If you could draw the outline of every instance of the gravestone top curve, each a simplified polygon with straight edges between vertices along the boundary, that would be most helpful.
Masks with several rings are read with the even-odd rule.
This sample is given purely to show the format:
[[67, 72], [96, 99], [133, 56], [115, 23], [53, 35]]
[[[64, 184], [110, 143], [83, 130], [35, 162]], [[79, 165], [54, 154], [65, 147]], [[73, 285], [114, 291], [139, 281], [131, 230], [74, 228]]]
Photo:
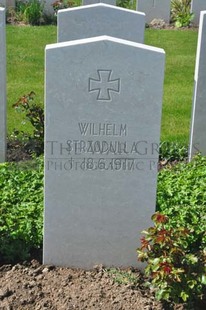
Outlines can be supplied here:
[[144, 39], [145, 23], [145, 13], [139, 12], [102, 3], [98, 4], [90, 5], [79, 7], [66, 9], [58, 11], [57, 18], [58, 33], [57, 34], [57, 41], [60, 42], [75, 40], [79, 39], [99, 36], [103, 35], [107, 35], [132, 41], [143, 43]]
[[145, 13], [143, 12], [136, 11], [121, 7], [117, 7], [106, 3], [102, 3], [103, 2], [99, 3], [91, 4], [88, 5], [76, 7], [68, 8], [59, 10], [59, 13], [70, 11], [84, 10], [93, 8], [97, 7], [101, 7], [110, 8], [114, 10], [125, 11], [126, 13], [126, 11], [133, 14], [140, 14], [144, 16], [145, 16]]
[[86, 5], [98, 3], [105, 3], [115, 6], [116, 4], [116, 0], [83, 0], [82, 3], [82, 5]]
[[147, 45], [140, 43], [122, 39], [120, 38], [113, 37], [111, 36], [103, 35], [101, 36], [100, 36], [89, 38], [82, 39], [69, 41], [65, 42], [54, 43], [52, 44], [46, 45], [46, 50], [55, 49], [55, 48], [64, 47], [75, 45], [83, 44], [101, 41], [109, 41], [114, 42], [125, 45], [129, 46], [138, 47], [146, 50], [150, 50], [156, 52], [165, 54], [165, 53], [164, 49]]

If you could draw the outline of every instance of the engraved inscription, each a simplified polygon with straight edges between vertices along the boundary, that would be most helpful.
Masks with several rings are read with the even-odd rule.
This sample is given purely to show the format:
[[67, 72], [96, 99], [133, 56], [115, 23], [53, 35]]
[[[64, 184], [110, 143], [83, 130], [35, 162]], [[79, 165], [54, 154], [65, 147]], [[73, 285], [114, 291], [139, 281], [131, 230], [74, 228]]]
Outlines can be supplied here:
[[126, 124], [122, 124], [118, 125], [114, 123], [86, 123], [80, 122], [82, 123], [78, 123], [79, 129], [82, 136], [87, 136], [85, 135], [94, 136], [127, 136], [127, 126]]
[[81, 134], [81, 139], [69, 137], [65, 142], [55, 141], [46, 141], [47, 145], [47, 151], [50, 155], [50, 158], [47, 158], [47, 169], [57, 171], [65, 170], [68, 171], [108, 171], [140, 171], [146, 169], [151, 172], [157, 170], [157, 166], [159, 155], [159, 145], [156, 143], [150, 143], [145, 140], [127, 140], [129, 133], [128, 125], [124, 123], [106, 122], [99, 123], [83, 121], [77, 123], [78, 135]]
[[120, 78], [114, 79], [111, 78], [113, 72], [111, 71], [113, 70], [97, 70], [98, 77], [97, 79], [91, 78], [89, 78], [89, 84], [88, 91], [91, 92], [97, 92], [97, 98], [95, 98], [99, 101], [110, 101], [112, 100], [111, 93], [112, 92], [120, 93]]
[[150, 160], [148, 161], [144, 160], [140, 160], [137, 158], [102, 158], [98, 159], [88, 158], [75, 158], [71, 157], [71, 158], [59, 160], [55, 160], [51, 158], [47, 161], [46, 165], [46, 169], [49, 170], [60, 171], [64, 170], [69, 171], [106, 171], [129, 171], [131, 172], [137, 170], [141, 171], [145, 169], [149, 171], [157, 171], [158, 160]]
[[115, 140], [111, 141], [87, 140], [79, 140], [71, 139], [63, 143], [58, 143], [58, 141], [47, 141], [47, 145], [49, 152], [52, 156], [85, 155], [87, 154], [97, 156], [97, 155], [112, 156], [116, 155], [118, 156], [122, 155], [131, 156], [140, 156], [149, 157], [151, 156], [158, 157], [159, 144], [155, 143], [149, 143], [143, 140], [127, 142], [128, 141], [117, 141]]

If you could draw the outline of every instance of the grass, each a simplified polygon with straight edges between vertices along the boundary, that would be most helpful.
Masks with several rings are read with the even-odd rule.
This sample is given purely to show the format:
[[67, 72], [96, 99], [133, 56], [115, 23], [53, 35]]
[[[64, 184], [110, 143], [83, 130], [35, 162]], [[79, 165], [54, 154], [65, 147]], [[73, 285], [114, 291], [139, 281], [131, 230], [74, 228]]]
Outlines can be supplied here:
[[136, 285], [140, 283], [140, 273], [138, 277], [137, 274], [133, 273], [132, 270], [127, 270], [129, 271], [118, 269], [120, 268], [110, 268], [105, 270], [111, 277], [114, 281], [115, 283], [129, 285]]
[[[177, 141], [181, 143], [188, 143], [190, 123], [195, 62], [195, 58], [197, 42], [197, 31], [187, 30], [163, 30], [147, 29], [145, 35], [145, 43], [154, 46], [163, 48], [166, 53], [166, 65], [163, 104], [163, 114], [162, 121], [161, 140], [172, 141]], [[56, 26], [50, 26], [33, 27], [27, 26], [15, 26], [7, 25], [7, 58], [8, 86], [7, 90], [8, 94], [8, 130], [10, 134], [14, 128], [26, 131], [30, 130], [28, 124], [22, 124], [22, 116], [13, 110], [12, 104], [16, 102], [21, 96], [28, 93], [32, 90], [36, 93], [38, 102], [43, 106], [44, 90], [44, 49], [47, 44], [56, 43]]]
[[161, 135], [161, 140], [172, 141], [177, 141], [181, 143], [188, 143], [192, 103], [194, 71], [195, 67], [195, 59], [197, 43], [197, 31], [185, 30], [187, 31], [177, 30], [147, 30], [144, 43], [163, 48], [166, 53], [166, 57], [165, 80], [164, 85], [163, 108], [162, 126]]
[[11, 106], [22, 96], [33, 90], [36, 94], [36, 101], [43, 105], [44, 97], [44, 51], [46, 44], [56, 43], [56, 27], [54, 26], [35, 27], [27, 26], [9, 26], [7, 28], [7, 74], [8, 114], [8, 132], [11, 133], [14, 128], [15, 128], [27, 131], [30, 130], [28, 124], [22, 124], [22, 115], [17, 113]]

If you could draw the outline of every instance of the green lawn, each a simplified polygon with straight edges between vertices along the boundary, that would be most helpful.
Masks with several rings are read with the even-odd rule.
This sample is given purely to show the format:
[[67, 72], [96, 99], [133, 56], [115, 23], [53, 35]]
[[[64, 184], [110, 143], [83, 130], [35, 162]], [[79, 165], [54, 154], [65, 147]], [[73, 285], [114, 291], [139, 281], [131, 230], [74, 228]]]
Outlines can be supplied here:
[[21, 129], [27, 131], [28, 124], [22, 124], [22, 115], [16, 112], [12, 106], [20, 97], [32, 91], [36, 92], [36, 101], [43, 105], [44, 99], [44, 51], [46, 44], [56, 43], [56, 26], [44, 26], [40, 27], [24, 26], [9, 26], [7, 28], [7, 79], [8, 109], [8, 130], [10, 134], [14, 128]]
[[175, 140], [181, 142], [188, 143], [189, 135], [192, 100], [193, 92], [195, 61], [197, 42], [197, 31], [188, 30], [184, 31], [180, 30], [146, 30], [145, 43], [151, 45], [163, 48], [166, 53], [166, 59], [165, 78], [164, 89], [163, 106], [162, 129], [161, 134], [162, 140], [173, 141]]
[[[163, 48], [166, 53], [166, 65], [163, 104], [162, 131], [162, 140], [183, 142], [188, 144], [193, 87], [193, 82], [195, 63], [195, 59], [197, 40], [197, 31], [187, 30], [161, 30], [147, 29], [145, 35], [145, 43], [154, 46]], [[8, 95], [8, 124], [9, 134], [15, 128], [28, 130], [28, 125], [21, 124], [22, 116], [13, 110], [12, 104], [16, 102], [20, 96], [28, 93], [33, 90], [37, 95], [37, 102], [43, 105], [44, 89], [44, 52], [45, 44], [56, 43], [56, 26], [50, 26], [33, 27], [29, 26], [9, 26], [7, 28], [7, 61], [8, 83], [7, 89]]]

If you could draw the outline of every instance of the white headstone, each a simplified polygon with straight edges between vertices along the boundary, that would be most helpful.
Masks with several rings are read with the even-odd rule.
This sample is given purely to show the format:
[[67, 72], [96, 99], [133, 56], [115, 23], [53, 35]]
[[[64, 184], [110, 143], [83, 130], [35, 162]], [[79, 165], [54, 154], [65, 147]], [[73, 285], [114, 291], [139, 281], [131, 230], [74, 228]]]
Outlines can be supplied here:
[[6, 7], [9, 8], [11, 7], [14, 8], [16, 4], [16, 1], [14, 0], [6, 0]]
[[0, 162], [4, 162], [6, 158], [6, 48], [5, 29], [5, 10], [4, 8], [0, 8]]
[[170, 8], [171, 0], [137, 0], [137, 10], [145, 13], [146, 15], [146, 23], [148, 23], [148, 24], [154, 19], [161, 19], [168, 23], [170, 22]]
[[205, 156], [206, 154], [206, 11], [202, 11], [200, 16], [200, 20], [198, 40], [196, 59], [196, 63], [194, 83], [193, 107], [192, 114], [191, 128], [190, 141], [189, 158], [191, 159], [194, 154], [200, 152]]
[[72, 40], [80, 39], [103, 35], [107, 35], [129, 40], [136, 42], [143, 43], [144, 39], [145, 21], [145, 14], [138, 12], [105, 4], [101, 3], [102, 4], [97, 4], [62, 10], [58, 11], [57, 19], [58, 29], [58, 42], [64, 42]]
[[5, 8], [6, 6], [6, 0], [0, 0], [0, 7]]
[[88, 5], [98, 3], [104, 3], [112, 5], [116, 5], [116, 0], [82, 0], [82, 5]]
[[54, 0], [44, 0], [46, 1], [41, 0], [41, 1], [44, 5], [44, 13], [47, 15], [54, 15], [54, 10], [52, 4], [56, 1]]
[[64, 265], [75, 267], [90, 268], [95, 264], [103, 264], [107, 266], [126, 266], [137, 265], [136, 250], [141, 231], [152, 224], [150, 219], [155, 210], [157, 167], [158, 157], [157, 144], [159, 144], [164, 70], [164, 50], [132, 42], [106, 36], [93, 38], [85, 39], [50, 45], [46, 49], [46, 114], [45, 159], [45, 198], [43, 262], [47, 264]]
[[0, 0], [0, 7], [4, 7], [8, 9], [8, 8], [13, 7], [14, 8], [16, 4], [16, 1], [14, 0]]
[[201, 11], [206, 10], [206, 0], [192, 0], [191, 7], [191, 12], [194, 13], [194, 19], [192, 21], [193, 24], [198, 26], [199, 25], [200, 13]]

